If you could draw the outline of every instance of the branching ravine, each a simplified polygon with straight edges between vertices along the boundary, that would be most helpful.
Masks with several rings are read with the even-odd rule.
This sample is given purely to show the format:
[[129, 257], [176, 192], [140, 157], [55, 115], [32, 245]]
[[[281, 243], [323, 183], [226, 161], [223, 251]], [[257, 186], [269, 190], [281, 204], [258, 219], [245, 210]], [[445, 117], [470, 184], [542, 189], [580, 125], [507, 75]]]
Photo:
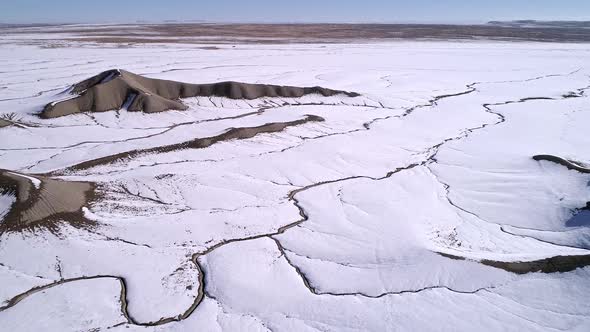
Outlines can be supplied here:
[[271, 237], [276, 244], [278, 249], [287, 262], [295, 271], [301, 279], [306, 288], [314, 295], [346, 296], [358, 296], [375, 299], [390, 295], [414, 294], [432, 290], [441, 289], [460, 294], [475, 294], [484, 291], [489, 291], [502, 285], [483, 287], [468, 291], [457, 290], [447, 286], [439, 285], [423, 287], [418, 289], [410, 290], [394, 291], [384, 292], [376, 295], [372, 295], [361, 292], [344, 292], [340, 293], [330, 292], [323, 292], [314, 287], [306, 276], [297, 265], [293, 263], [288, 257], [286, 250], [276, 238]]
[[[139, 136], [118, 140], [108, 140], [86, 141], [76, 143], [71, 145], [63, 146], [49, 146], [41, 147], [19, 148], [0, 148], [0, 151], [22, 151], [39, 150], [70, 149], [89, 144], [98, 144], [123, 143], [143, 139], [153, 138], [164, 134], [176, 128], [191, 125], [203, 123], [236, 119], [260, 114], [264, 111], [261, 109], [256, 111], [244, 113], [234, 116], [191, 121], [179, 123], [163, 128], [165, 130], [155, 133], [143, 136]], [[122, 129], [128, 129], [127, 127]]]
[[[590, 85], [577, 89], [574, 97], [573, 93], [563, 95], [559, 98], [549, 97], [532, 97], [522, 98], [518, 100], [508, 101], [496, 103], [487, 103], [482, 105], [487, 113], [496, 115], [499, 119], [496, 123], [490, 124], [484, 124], [478, 127], [467, 129], [467, 130], [464, 136], [460, 136], [446, 140], [436, 147], [436, 151], [430, 159], [430, 161], [426, 166], [439, 183], [445, 188], [446, 198], [449, 204], [457, 209], [469, 214], [486, 223], [493, 224], [499, 226], [501, 232], [516, 237], [532, 239], [541, 242], [561, 247], [577, 249], [586, 249], [578, 247], [559, 244], [537, 238], [532, 236], [512, 233], [504, 229], [505, 225], [493, 222], [485, 219], [475, 213], [464, 208], [454, 202], [450, 197], [450, 185], [441, 180], [436, 174], [428, 165], [432, 163], [437, 163], [436, 156], [441, 145], [449, 141], [456, 140], [467, 137], [471, 133], [476, 130], [482, 129], [490, 125], [497, 125], [506, 121], [505, 117], [500, 113], [493, 111], [493, 107], [519, 103], [525, 103], [530, 101], [547, 100], [562, 100], [575, 97], [583, 97], [586, 91], [590, 89]], [[566, 75], [573, 75], [581, 70], [576, 70]], [[549, 75], [549, 77], [560, 76], [558, 75]], [[538, 77], [534, 79], [539, 79], [543, 77]], [[529, 227], [527, 230], [531, 230]], [[534, 229], [540, 231], [540, 229]]]
[[[514, 233], [506, 230], [504, 225], [500, 225], [500, 231], [506, 234], [516, 237], [524, 238], [529, 239], [536, 240], [536, 241], [548, 244], [555, 246], [567, 248], [572, 249], [590, 249], [590, 247], [586, 246], [577, 246], [561, 244], [553, 242], [546, 240], [540, 239], [536, 237], [528, 235]], [[512, 227], [517, 228], [519, 227], [509, 226]], [[542, 231], [544, 230], [539, 230]], [[556, 232], [559, 233], [561, 232]]]
[[112, 237], [91, 229], [86, 229], [89, 233], [102, 237], [104, 241], [109, 241], [120, 242], [129, 245], [142, 247], [151, 248], [153, 247], [149, 246], [151, 245], [138, 243], [116, 237]]
[[[541, 97], [530, 97], [517, 100], [498, 103], [487, 103], [482, 105], [486, 112], [493, 114], [498, 117], [498, 121], [467, 129], [459, 136], [448, 138], [440, 143], [429, 148], [430, 156], [424, 161], [408, 168], [416, 166], [426, 166], [437, 181], [441, 183], [445, 189], [447, 202], [452, 206], [481, 220], [485, 221], [478, 215], [454, 203], [450, 196], [450, 185], [441, 181], [431, 169], [428, 165], [437, 162], [436, 158], [441, 146], [448, 142], [462, 139], [467, 137], [473, 132], [484, 128], [491, 125], [492, 126], [500, 124], [506, 121], [505, 117], [500, 113], [493, 111], [491, 107], [525, 102], [535, 100], [555, 100], [559, 98]], [[271, 236], [283, 256], [301, 278], [304, 284], [313, 294], [320, 295], [357, 295], [361, 296], [372, 297], [362, 293], [340, 293], [320, 292], [312, 286], [308, 279], [298, 266], [297, 266], [289, 260], [286, 250], [276, 238]], [[328, 181], [305, 188], [299, 189], [290, 198], [294, 199], [294, 203], [300, 210], [303, 216], [306, 216], [302, 206], [300, 206], [298, 201], [293, 197], [297, 192], [308, 189], [312, 187], [328, 183], [344, 181], [356, 178], [369, 178], [373, 180], [381, 180], [394, 174], [389, 172], [386, 177], [382, 178], [358, 177], [351, 177], [334, 181]], [[388, 292], [381, 294], [375, 297], [381, 297], [390, 294], [398, 294], [408, 292], [418, 292], [429, 289], [438, 288], [445, 288], [451, 291], [458, 292], [462, 291], [453, 290], [446, 286], [433, 286], [414, 291]], [[578, 89], [578, 93], [581, 97], [589, 87]], [[519, 237], [529, 237], [521, 235], [514, 235], [502, 229], [503, 232]], [[479, 289], [475, 291], [488, 290], [495, 287], [488, 287]], [[560, 99], [570, 98], [571, 96], [565, 95]], [[478, 83], [474, 83], [468, 87], [472, 88]], [[394, 173], [396, 172], [404, 169], [397, 169]], [[539, 241], [554, 244], [549, 242], [539, 240]], [[571, 75], [577, 71], [570, 73]], [[561, 245], [553, 244], [559, 246]]]
[[[424, 162], [413, 166], [423, 165], [427, 167], [438, 181], [444, 186], [446, 193], [446, 198], [449, 204], [462, 211], [481, 219], [478, 215], [461, 207], [453, 202], [449, 196], [450, 192], [450, 185], [441, 181], [430, 168], [428, 165], [432, 163], [436, 163], [436, 156], [441, 146], [448, 142], [461, 139], [468, 137], [470, 133], [484, 128], [491, 125], [497, 125], [505, 122], [505, 117], [500, 113], [492, 111], [492, 106], [497, 106], [506, 105], [514, 103], [522, 103], [533, 100], [556, 100], [556, 98], [544, 97], [530, 97], [517, 100], [498, 103], [487, 103], [482, 105], [486, 112], [493, 114], [499, 118], [495, 123], [488, 123], [475, 127], [466, 129], [463, 134], [455, 137], [448, 138], [440, 143], [429, 148], [430, 156]], [[278, 240], [273, 237], [282, 254], [302, 278], [307, 288], [314, 294], [319, 294], [316, 290], [311, 287], [309, 282], [299, 268], [290, 262], [284, 249]], [[334, 181], [328, 181], [320, 183], [300, 189], [291, 196], [291, 199], [298, 192], [316, 186], [329, 183], [344, 181], [356, 178], [368, 178], [367, 177], [350, 177]], [[475, 86], [479, 83], [474, 83], [468, 86], [472, 91], [459, 94], [459, 95], [469, 93], [475, 91]], [[584, 92], [590, 87], [585, 87], [577, 90], [579, 96], [583, 96]], [[549, 75], [534, 78], [526, 81], [536, 80], [547, 77], [558, 76], [560, 75]], [[304, 209], [295, 202], [305, 216]], [[357, 293], [351, 293], [347, 295], [364, 295]], [[565, 95], [561, 98], [570, 98], [571, 96]], [[568, 76], [577, 72], [580, 70], [569, 73]], [[374, 180], [381, 180], [382, 178], [378, 179], [370, 178]], [[387, 177], [392, 176], [389, 172]]]
[[[263, 105], [257, 109], [259, 110], [239, 114], [234, 116], [220, 117], [191, 121], [179, 123], [164, 127], [140, 128], [141, 129], [165, 129], [161, 131], [147, 135], [134, 137], [118, 140], [107, 140], [85, 141], [65, 146], [51, 146], [41, 147], [19, 148], [0, 148], [0, 151], [20, 151], [43, 150], [60, 150], [60, 151], [46, 158], [39, 160], [32, 164], [21, 168], [20, 170], [25, 171], [29, 170], [41, 164], [49, 161], [59, 156], [64, 152], [68, 152], [76, 148], [91, 144], [97, 144], [97, 146], [101, 146], [105, 144], [112, 144], [129, 142], [157, 137], [165, 134], [175, 129], [180, 127], [210, 122], [233, 120], [251, 116], [260, 115], [267, 111], [285, 107], [310, 106], [345, 106], [356, 107], [379, 108], [375, 106], [370, 106], [351, 104], [341, 104], [319, 103], [310, 102], [308, 103], [298, 103], [290, 104], [285, 101], [284, 104], [279, 104], [271, 100], [264, 100]], [[98, 123], [92, 115], [86, 114], [89, 117], [99, 126], [104, 126]], [[270, 104], [271, 101], [275, 104]]]
[[64, 279], [60, 279], [49, 284], [35, 287], [25, 292], [15, 296], [4, 303], [7, 303], [0, 307], [0, 312], [1, 312], [15, 306], [23, 300], [32, 295], [57, 286], [76, 281], [100, 279], [114, 279], [119, 281], [121, 285], [120, 301], [121, 305], [121, 313], [126, 318], [128, 323], [134, 324], [134, 321], [128, 316], [127, 307], [127, 301], [126, 297], [127, 289], [124, 279], [120, 277], [111, 275], [97, 275], [93, 276], [87, 276]]
[[[308, 217], [304, 209], [300, 204], [295, 195], [300, 192], [326, 184], [335, 183], [357, 178], [365, 178], [377, 180], [387, 178], [400, 171], [418, 166], [420, 164], [412, 164], [389, 172], [382, 178], [375, 178], [367, 176], [355, 176], [316, 183], [300, 188], [295, 189], [288, 194], [288, 197], [298, 209], [301, 219], [281, 227], [275, 232], [255, 235], [249, 237], [225, 240], [218, 243], [201, 252], [192, 255], [191, 260], [195, 265], [198, 272], [198, 290], [197, 295], [193, 303], [185, 312], [173, 317], [162, 318], [156, 321], [144, 323], [135, 321], [130, 315], [127, 309], [127, 289], [125, 285], [125, 279], [119, 276], [109, 275], [86, 276], [60, 280], [44, 286], [34, 288], [18, 295], [9, 300], [8, 303], [0, 308], [0, 312], [8, 309], [16, 305], [25, 298], [38, 292], [47, 289], [67, 283], [82, 280], [104, 278], [114, 278], [120, 281], [121, 285], [121, 309], [129, 324], [145, 326], [155, 326], [185, 319], [190, 316], [203, 300], [205, 295], [205, 273], [199, 262], [199, 258], [206, 255], [223, 246], [236, 242], [248, 241], [263, 238], [271, 238], [284, 232], [306, 221]], [[465, 91], [452, 95], [445, 95], [432, 99], [432, 106], [440, 99], [458, 96], [475, 91], [476, 90], [470, 87], [466, 93]], [[413, 110], [431, 105], [420, 105], [406, 111], [403, 116], [409, 115]], [[364, 125], [368, 131], [371, 124], [377, 121], [376, 119]]]
[[[378, 181], [388, 178], [399, 172], [419, 166], [427, 166], [431, 163], [436, 163], [436, 156], [441, 146], [447, 142], [462, 139], [468, 136], [471, 132], [504, 122], [506, 118], [501, 114], [493, 111], [491, 107], [502, 105], [525, 102], [531, 100], [548, 99], [552, 100], [555, 98], [536, 97], [498, 103], [482, 105], [486, 112], [496, 115], [500, 119], [494, 123], [487, 123], [477, 127], [467, 129], [459, 136], [448, 138], [424, 151], [428, 157], [422, 161], [398, 168], [389, 172], [383, 177], [374, 177], [362, 175], [318, 182], [292, 190], [287, 197], [299, 210], [300, 219], [289, 224], [280, 227], [274, 232], [254, 235], [248, 237], [224, 240], [212, 246], [201, 252], [192, 255], [191, 260], [195, 265], [198, 275], [198, 292], [193, 303], [185, 312], [173, 317], [162, 318], [157, 321], [149, 322], [138, 322], [128, 313], [127, 289], [124, 277], [109, 275], [86, 276], [67, 279], [62, 279], [46, 285], [33, 288], [12, 298], [5, 306], [0, 307], [0, 312], [13, 307], [29, 296], [41, 291], [57, 286], [76, 281], [104, 278], [117, 279], [121, 285], [121, 293], [120, 297], [121, 311], [128, 324], [143, 326], [156, 326], [186, 319], [193, 313], [206, 296], [212, 297], [205, 292], [205, 273], [198, 259], [228, 244], [265, 238], [272, 239], [276, 244], [278, 249], [289, 265], [292, 266], [310, 292], [316, 295], [347, 296], [360, 296], [372, 298], [377, 298], [389, 295], [399, 295], [409, 293], [416, 293], [436, 289], [445, 289], [452, 292], [467, 294], [475, 294], [483, 291], [487, 291], [498, 286], [485, 287], [470, 291], [455, 290], [446, 286], [432, 286], [414, 290], [407, 290], [395, 292], [388, 292], [374, 296], [356, 292], [346, 293], [340, 293], [320, 292], [311, 285], [308, 279], [295, 264], [290, 261], [283, 246], [276, 237], [290, 229], [299, 225], [308, 220], [308, 216], [304, 208], [296, 197], [298, 193], [323, 185], [337, 183], [355, 179], [368, 179]], [[435, 106], [439, 100], [469, 94], [478, 90], [474, 87], [481, 83], [476, 82], [468, 85], [466, 90], [458, 93], [438, 96], [432, 99], [426, 104], [418, 105], [408, 109], [401, 115], [395, 115], [374, 119], [362, 125], [368, 131], [373, 123], [395, 117], [404, 117], [409, 115], [414, 111], [418, 109]], [[468, 213], [475, 214], [456, 205], [449, 197], [448, 199], [451, 205]], [[590, 87], [578, 89], [580, 97]], [[547, 75], [527, 80], [528, 81], [559, 75]], [[441, 182], [445, 188], [448, 196], [449, 192], [449, 185]]]
[[260, 115], [267, 111], [285, 107], [312, 106], [343, 106], [356, 107], [379, 108], [375, 106], [369, 106], [350, 104], [311, 103], [280, 104], [276, 103], [273, 105], [265, 102], [266, 106], [262, 106], [258, 110], [233, 116], [221, 117], [185, 122], [176, 124], [166, 127], [167, 129], [159, 132], [147, 135], [112, 141], [86, 141], [67, 146], [60, 147], [56, 146], [48, 147], [19, 148], [11, 149], [0, 149], [0, 151], [17, 151], [40, 150], [62, 149], [62, 150], [46, 158], [39, 160], [32, 164], [19, 169], [25, 171], [29, 170], [41, 164], [49, 161], [59, 156], [63, 153], [82, 147], [89, 144], [98, 144], [94, 147], [99, 147], [105, 144], [110, 144], [130, 142], [138, 140], [149, 139], [165, 134], [179, 127], [203, 123], [228, 120], [232, 120], [247, 117]]
[[[12, 299], [4, 306], [0, 308], [0, 312], [10, 308], [16, 305], [23, 299], [42, 290], [65, 284], [65, 283], [88, 279], [107, 278], [115, 278], [121, 282], [121, 305], [122, 311], [127, 319], [129, 324], [147, 326], [154, 326], [182, 320], [190, 316], [202, 301], [204, 297], [205, 280], [204, 271], [199, 262], [199, 258], [208, 254], [221, 247], [235, 242], [248, 241], [263, 238], [271, 238], [276, 241], [274, 237], [306, 221], [308, 217], [304, 209], [300, 204], [295, 195], [300, 192], [326, 184], [346, 181], [351, 179], [364, 178], [378, 180], [391, 177], [394, 174], [403, 170], [410, 169], [420, 165], [424, 165], [426, 161], [419, 164], [414, 164], [391, 171], [381, 178], [375, 178], [367, 176], [355, 176], [316, 183], [300, 188], [295, 189], [288, 194], [288, 197], [298, 209], [301, 218], [298, 220], [279, 228], [276, 232], [264, 234], [260, 234], [244, 238], [225, 240], [218, 243], [204, 251], [194, 254], [191, 259], [198, 271], [198, 282], [199, 288], [194, 302], [185, 312], [177, 316], [173, 317], [162, 318], [157, 321], [144, 323], [136, 322], [130, 315], [127, 310], [127, 300], [125, 283], [125, 279], [119, 276], [107, 275], [80, 277], [68, 279], [63, 279], [41, 287], [37, 287], [16, 296]], [[402, 116], [406, 116], [416, 109], [434, 105], [440, 99], [463, 95], [476, 90], [469, 85], [469, 89], [452, 95], [445, 95], [432, 99], [430, 105], [420, 105], [406, 111]], [[370, 125], [381, 119], [375, 119], [363, 126], [366, 130], [370, 130]]]
[[[394, 118], [403, 118], [409, 115], [419, 109], [435, 106], [439, 100], [447, 98], [459, 96], [471, 93], [475, 91], [474, 86], [480, 83], [473, 83], [466, 86], [468, 89], [455, 94], [447, 94], [435, 97], [424, 104], [417, 105], [406, 109], [403, 113], [376, 118], [362, 124], [362, 128], [353, 129], [345, 131], [324, 134], [316, 136], [303, 137], [297, 136], [301, 141], [297, 144], [293, 145], [277, 150], [269, 151], [249, 156], [252, 157], [258, 157], [270, 154], [282, 153], [299, 147], [303, 145], [308, 141], [318, 140], [328, 137], [346, 135], [358, 132], [370, 130], [371, 125], [378, 122], [388, 120]], [[400, 110], [396, 108], [385, 106], [379, 102], [381, 106], [361, 105], [349, 105], [345, 104], [341, 105], [334, 104], [314, 103], [279, 104], [275, 107], [267, 107], [266, 109], [285, 107], [308, 106], [351, 106], [381, 109]], [[201, 162], [219, 162], [237, 158], [231, 156], [230, 158], [210, 160], [188, 160], [156, 163], [136, 166], [131, 169], [140, 168], [174, 164], [187, 163], [198, 161]], [[117, 172], [112, 170], [111, 172], [101, 173], [99, 174], [106, 175]]]

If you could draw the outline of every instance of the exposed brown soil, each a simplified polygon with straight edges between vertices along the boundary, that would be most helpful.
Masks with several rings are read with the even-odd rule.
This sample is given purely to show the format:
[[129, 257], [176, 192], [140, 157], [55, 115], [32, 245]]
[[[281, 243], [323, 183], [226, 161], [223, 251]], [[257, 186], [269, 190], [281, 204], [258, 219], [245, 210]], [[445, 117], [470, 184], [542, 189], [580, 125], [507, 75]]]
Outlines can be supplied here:
[[538, 272], [547, 273], [566, 272], [590, 265], [590, 255], [578, 255], [576, 256], [556, 256], [540, 260], [525, 262], [504, 262], [489, 260], [482, 260], [481, 263], [485, 265], [491, 266], [518, 274], [522, 274]]
[[279, 132], [290, 126], [295, 126], [310, 122], [321, 122], [325, 120], [321, 117], [308, 114], [305, 118], [287, 122], [281, 122], [269, 123], [254, 127], [231, 128], [224, 133], [214, 136], [202, 138], [198, 138], [193, 140], [180, 143], [145, 149], [141, 149], [129, 151], [87, 161], [77, 164], [66, 169], [62, 172], [65, 172], [88, 169], [96, 166], [109, 164], [118, 161], [128, 160], [141, 155], [153, 153], [164, 153], [184, 149], [199, 149], [208, 147], [216, 143], [236, 139], [248, 139], [262, 133], [266, 133]]
[[3, 119], [0, 119], [0, 128], [5, 127], [12, 125], [12, 123]]
[[[192, 23], [169, 23], [163, 24], [116, 25], [88, 27], [60, 26], [19, 29], [12, 27], [6, 28], [18, 33], [31, 33], [31, 31], [47, 34], [63, 32], [75, 35], [74, 40], [104, 43], [226, 43], [279, 43], [330, 42], [407, 39], [424, 39], [447, 40], [451, 39], [470, 40], [490, 39], [495, 40], [514, 40], [556, 42], [590, 42], [590, 34], [584, 25], [554, 26], [549, 25], [533, 27], [501, 25], [496, 24], [478, 25], [422, 24], [331, 24], [327, 23], [309, 24], [214, 24]], [[63, 40], [63, 35], [56, 33], [56, 40]]]
[[193, 36], [212, 37], [216, 36], [235, 37], [292, 39], [372, 39], [418, 39], [422, 38], [443, 39], [506, 38], [550, 41], [559, 40], [582, 40], [590, 41], [587, 30], [580, 28], [565, 29], [561, 28], [515, 28], [484, 25], [454, 25], [432, 24], [168, 24], [145, 26], [150, 31], [158, 32], [162, 36]]
[[[488, 260], [481, 260], [479, 263], [501, 269], [518, 274], [524, 274], [538, 272], [546, 273], [567, 272], [590, 265], [590, 255], [573, 255], [571, 256], [556, 256], [533, 261], [507, 262]], [[438, 252], [436, 253], [449, 259], [464, 260], [467, 258], [444, 253]]]
[[561, 165], [566, 167], [571, 170], [575, 170], [582, 173], [590, 173], [590, 168], [585, 167], [581, 165], [581, 163], [574, 161], [563, 159], [563, 158], [551, 155], [536, 155], [532, 158], [537, 161], [550, 161]]
[[[83, 224], [86, 220], [82, 215], [82, 207], [86, 205], [94, 193], [94, 184], [86, 182], [73, 182], [58, 180], [40, 176], [31, 176], [5, 170], [0, 170], [0, 193], [15, 195], [16, 201], [11, 207], [9, 212], [0, 223], [0, 233], [8, 231], [17, 231], [25, 229], [32, 229], [38, 226], [55, 229], [55, 223], [60, 220], [65, 219], [72, 224]], [[34, 178], [41, 182], [36, 186], [28, 177]]]
[[76, 84], [72, 88], [71, 93], [79, 96], [65, 100], [47, 104], [40, 115], [43, 118], [53, 118], [83, 112], [102, 112], [121, 109], [125, 105], [128, 111], [142, 111], [148, 113], [159, 112], [169, 110], [184, 110], [189, 108], [178, 99], [193, 97], [207, 97], [214, 96], [235, 99], [252, 99], [264, 97], [299, 97], [310, 94], [319, 94], [323, 96], [330, 96], [338, 94], [343, 94], [350, 97], [359, 96], [355, 93], [316, 87], [300, 87], [242, 83], [238, 82], [223, 82], [208, 84], [194, 84], [165, 80], [148, 78], [123, 70], [108, 70]]

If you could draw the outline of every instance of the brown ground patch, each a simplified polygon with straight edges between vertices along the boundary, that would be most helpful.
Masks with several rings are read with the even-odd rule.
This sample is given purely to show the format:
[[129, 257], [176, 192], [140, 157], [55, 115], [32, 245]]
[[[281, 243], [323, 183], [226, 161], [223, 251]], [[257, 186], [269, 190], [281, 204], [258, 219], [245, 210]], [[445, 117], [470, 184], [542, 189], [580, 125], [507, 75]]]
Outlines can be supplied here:
[[[467, 40], [478, 40], [482, 39], [557, 42], [590, 42], [590, 35], [585, 25], [568, 25], [558, 26], [546, 25], [533, 27], [496, 24], [466, 25], [434, 24], [335, 24], [325, 23], [303, 24], [221, 24], [199, 23], [169, 23], [165, 24], [113, 25], [81, 28], [72, 26], [57, 26], [22, 29], [22, 33], [30, 33], [34, 28], [37, 33], [49, 34], [63, 32], [75, 35], [74, 40], [104, 43], [267, 43], [303, 43], [307, 42], [322, 43], [376, 40], [421, 39], [448, 40], [452, 39]], [[56, 35], [56, 40], [64, 38], [60, 35]]]
[[[8, 231], [19, 231], [25, 229], [32, 229], [39, 226], [54, 229], [58, 221], [64, 219], [74, 225], [87, 222], [82, 213], [82, 209], [94, 195], [95, 184], [85, 182], [70, 182], [39, 176], [30, 176], [4, 170], [0, 170], [0, 192], [4, 194], [14, 194], [17, 201], [11, 206], [10, 210], [0, 223], [0, 233]], [[41, 183], [36, 186], [31, 179], [26, 177], [36, 178]]]
[[[590, 265], [590, 255], [573, 255], [571, 256], [556, 256], [533, 261], [527, 261], [507, 262], [491, 260], [481, 260], [479, 263], [501, 269], [510, 272], [518, 274], [523, 274], [539, 272], [546, 273], [567, 272]], [[449, 259], [464, 260], [467, 258], [444, 253], [438, 252], [436, 253]]]
[[196, 139], [180, 143], [145, 149], [141, 149], [129, 151], [87, 161], [77, 164], [61, 171], [55, 172], [55, 174], [61, 174], [73, 171], [83, 170], [102, 165], [106, 165], [115, 162], [129, 160], [142, 155], [154, 153], [163, 153], [185, 149], [197, 149], [206, 148], [219, 142], [237, 139], [247, 139], [263, 133], [279, 132], [288, 127], [300, 125], [309, 122], [321, 122], [325, 120], [321, 117], [308, 114], [305, 118], [287, 122], [281, 122], [269, 123], [254, 127], [231, 128], [224, 133], [214, 136]]
[[539, 260], [524, 262], [504, 262], [489, 260], [482, 260], [481, 263], [485, 265], [491, 266], [518, 274], [522, 274], [538, 272], [546, 273], [567, 272], [590, 265], [590, 255], [577, 255], [575, 256], [556, 256]]

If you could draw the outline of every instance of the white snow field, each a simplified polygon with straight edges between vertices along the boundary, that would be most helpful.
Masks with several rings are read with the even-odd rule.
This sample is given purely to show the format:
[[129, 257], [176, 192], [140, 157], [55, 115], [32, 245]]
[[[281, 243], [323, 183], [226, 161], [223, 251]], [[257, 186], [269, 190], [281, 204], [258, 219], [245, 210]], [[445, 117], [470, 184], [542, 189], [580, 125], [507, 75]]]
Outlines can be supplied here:
[[[94, 193], [81, 210], [82, 225], [65, 214], [49, 227], [43, 224], [17, 229], [0, 228], [0, 330], [5, 331], [500, 331], [590, 331], [590, 220], [572, 219], [590, 200], [590, 173], [582, 170], [590, 161], [590, 45], [522, 42], [434, 42], [402, 41], [370, 44], [222, 45], [212, 49], [193, 45], [78, 45], [60, 48], [29, 46], [6, 38], [0, 46], [0, 168], [43, 189], [44, 178], [95, 183]], [[239, 100], [217, 97], [196, 97], [182, 100], [190, 109], [147, 114], [123, 109], [43, 119], [38, 116], [45, 104], [70, 98], [69, 86], [106, 70], [120, 68], [146, 77], [197, 83], [228, 81], [299, 86], [316, 86], [360, 93], [358, 97], [309, 95], [299, 98], [266, 98]], [[324, 121], [305, 121], [243, 139], [227, 139], [203, 148], [186, 147], [161, 151], [156, 148], [224, 134], [233, 128], [253, 128], [272, 123], [287, 123], [319, 115]], [[14, 189], [0, 187], [0, 225], [6, 223], [18, 196]], [[551, 155], [576, 162], [582, 172], [548, 160], [534, 160], [535, 155]]]

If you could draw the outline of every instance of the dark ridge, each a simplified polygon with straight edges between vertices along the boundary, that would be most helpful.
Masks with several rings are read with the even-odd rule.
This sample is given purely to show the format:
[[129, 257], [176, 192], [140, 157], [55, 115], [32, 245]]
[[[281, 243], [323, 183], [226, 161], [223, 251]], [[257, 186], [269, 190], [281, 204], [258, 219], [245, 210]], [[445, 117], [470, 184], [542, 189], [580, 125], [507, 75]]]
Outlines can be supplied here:
[[579, 93], [578, 93], [571, 91], [566, 94], [562, 95], [562, 98], [566, 98], [564, 99], [571, 98], [578, 98], [584, 96]]
[[305, 118], [287, 122], [281, 122], [269, 123], [254, 127], [232, 128], [222, 134], [214, 136], [202, 138], [198, 138], [193, 140], [180, 143], [145, 149], [139, 149], [116, 154], [87, 161], [75, 165], [67, 168], [64, 172], [88, 169], [96, 166], [108, 164], [117, 161], [128, 160], [143, 154], [158, 153], [164, 153], [184, 149], [199, 149], [208, 147], [218, 142], [236, 139], [248, 139], [262, 133], [266, 133], [279, 132], [290, 126], [295, 126], [303, 124], [307, 122], [321, 122], [325, 120], [321, 117], [308, 114]]
[[78, 83], [71, 88], [72, 98], [47, 104], [39, 116], [43, 118], [53, 118], [83, 112], [102, 112], [121, 109], [125, 106], [128, 111], [140, 111], [151, 113], [169, 110], [184, 110], [189, 108], [181, 102], [181, 98], [214, 96], [235, 99], [254, 99], [264, 97], [300, 97], [310, 94], [318, 94], [324, 96], [330, 96], [342, 94], [352, 98], [360, 95], [356, 93], [334, 90], [318, 87], [299, 87], [241, 83], [232, 81], [207, 84], [193, 84], [174, 81], [148, 78], [123, 70], [109, 70]]
[[8, 212], [0, 222], [0, 233], [45, 227], [53, 231], [57, 230], [56, 224], [60, 221], [66, 219], [70, 223], [76, 226], [87, 222], [82, 213], [82, 208], [93, 197], [95, 188], [94, 184], [86, 182], [71, 182], [47, 178], [48, 177], [26, 175], [6, 170], [0, 170], [0, 194], [14, 196], [15, 200]]
[[454, 255], [441, 252], [435, 252], [438, 254], [443, 257], [455, 260], [465, 260], [465, 258], [460, 256], [456, 256]]
[[3, 119], [0, 119], [0, 128], [10, 126], [12, 125], [12, 123]]
[[550, 161], [561, 165], [566, 167], [571, 170], [575, 170], [579, 172], [584, 173], [590, 174], [590, 168], [585, 167], [579, 162], [563, 159], [563, 158], [551, 155], [536, 155], [532, 158], [537, 161]]
[[[584, 167], [582, 163], [575, 161], [563, 159], [563, 158], [551, 155], [536, 155], [532, 158], [537, 161], [548, 161], [556, 163], [566, 167], [570, 170], [574, 170], [586, 174], [590, 174], [590, 168]], [[575, 211], [576, 212], [573, 217], [566, 221], [566, 227], [586, 227], [590, 226], [590, 202], [587, 202], [587, 205], [584, 207]]]
[[[590, 255], [575, 255], [571, 256], [556, 256], [533, 261], [517, 262], [506, 262], [490, 260], [481, 260], [479, 263], [510, 272], [518, 274], [523, 274], [539, 272], [546, 273], [567, 272], [590, 265]], [[436, 252], [438, 254], [449, 259], [460, 260], [464, 260], [467, 258], [446, 253]]]
[[574, 256], [556, 256], [540, 260], [525, 262], [504, 262], [489, 260], [481, 260], [482, 264], [502, 269], [513, 273], [520, 274], [539, 272], [546, 273], [567, 272], [590, 265], [590, 255], [578, 255]]
[[586, 28], [590, 28], [590, 21], [554, 21], [532, 20], [516, 20], [512, 21], [490, 21], [487, 23], [488, 25], [508, 27], [512, 27], [521, 28], [525, 27], [546, 28], [560, 28], [565, 29], [570, 28], [574, 29], [577, 28], [581, 29]]

